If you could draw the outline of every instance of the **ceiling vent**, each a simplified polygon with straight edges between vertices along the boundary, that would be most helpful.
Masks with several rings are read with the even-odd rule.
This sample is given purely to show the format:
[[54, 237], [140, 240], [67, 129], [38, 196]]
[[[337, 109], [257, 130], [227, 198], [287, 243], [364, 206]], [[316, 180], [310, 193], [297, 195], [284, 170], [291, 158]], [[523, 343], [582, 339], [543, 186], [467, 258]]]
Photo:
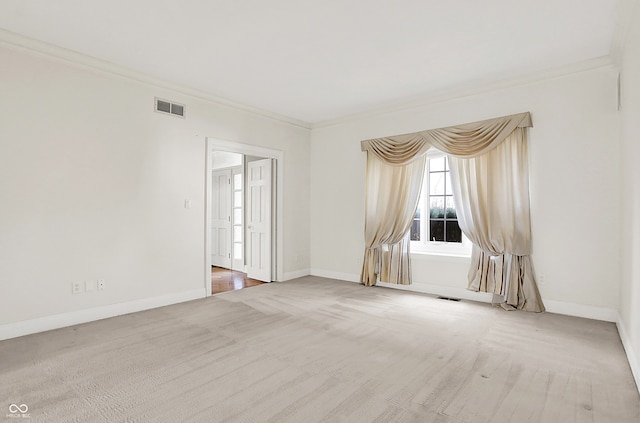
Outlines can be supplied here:
[[155, 100], [155, 111], [160, 113], [169, 114], [180, 117], [185, 118], [185, 106], [181, 104], [175, 103], [168, 100], [161, 99], [156, 97]]

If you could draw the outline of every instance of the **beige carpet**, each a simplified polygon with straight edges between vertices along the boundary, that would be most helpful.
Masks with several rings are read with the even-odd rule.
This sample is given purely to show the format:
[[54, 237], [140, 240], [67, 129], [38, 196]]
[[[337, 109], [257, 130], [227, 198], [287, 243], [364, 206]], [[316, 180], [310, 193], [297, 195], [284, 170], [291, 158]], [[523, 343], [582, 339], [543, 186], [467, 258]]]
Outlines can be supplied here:
[[27, 421], [6, 415], [10, 404], [28, 404], [31, 422], [452, 422], [594, 422], [639, 423], [640, 400], [614, 324], [549, 314], [509, 312], [483, 304], [441, 300], [425, 295], [311, 277], [288, 282], [267, 284], [187, 303], [0, 342], [0, 421]]

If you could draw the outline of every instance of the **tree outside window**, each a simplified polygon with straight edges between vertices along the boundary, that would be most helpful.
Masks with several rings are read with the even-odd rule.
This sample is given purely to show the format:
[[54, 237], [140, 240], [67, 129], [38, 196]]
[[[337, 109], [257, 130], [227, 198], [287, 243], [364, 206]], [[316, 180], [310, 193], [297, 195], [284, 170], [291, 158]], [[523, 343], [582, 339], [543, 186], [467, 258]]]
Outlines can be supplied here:
[[410, 239], [416, 244], [426, 245], [432, 243], [452, 243], [463, 244], [464, 237], [459, 226], [453, 196], [448, 158], [443, 155], [428, 158], [426, 166], [423, 187], [418, 206], [410, 231]]

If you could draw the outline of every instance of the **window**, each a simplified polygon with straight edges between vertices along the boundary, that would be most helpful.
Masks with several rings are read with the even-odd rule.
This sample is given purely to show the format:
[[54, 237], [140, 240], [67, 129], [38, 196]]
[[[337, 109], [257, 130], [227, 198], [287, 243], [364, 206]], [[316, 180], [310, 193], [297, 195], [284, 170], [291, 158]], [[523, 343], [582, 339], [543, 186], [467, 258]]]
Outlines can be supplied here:
[[414, 252], [427, 252], [457, 255], [466, 255], [470, 253], [471, 244], [462, 232], [459, 226], [453, 196], [448, 158], [441, 153], [428, 155], [425, 171], [423, 186], [416, 213], [410, 230], [411, 248]]
[[232, 179], [231, 183], [233, 195], [232, 204], [233, 215], [232, 226], [233, 230], [232, 234], [233, 238], [233, 257], [232, 268], [235, 270], [244, 268], [243, 249], [244, 249], [243, 244], [244, 241], [243, 236], [243, 183], [243, 171], [241, 166], [232, 169]]

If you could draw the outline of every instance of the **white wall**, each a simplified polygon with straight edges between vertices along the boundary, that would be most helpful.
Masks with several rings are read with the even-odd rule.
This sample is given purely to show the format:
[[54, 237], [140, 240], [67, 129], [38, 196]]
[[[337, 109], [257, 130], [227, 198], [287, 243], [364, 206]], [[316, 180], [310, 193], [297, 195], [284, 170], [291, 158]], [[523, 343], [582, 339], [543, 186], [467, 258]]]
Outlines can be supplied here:
[[[289, 123], [193, 97], [179, 92], [5, 45], [0, 43], [0, 218], [0, 324], [21, 321], [187, 291], [204, 290], [204, 198], [206, 137], [267, 147], [284, 151], [284, 273], [309, 269], [309, 246], [309, 130]], [[186, 105], [186, 120], [153, 112], [154, 96], [170, 99]], [[71, 295], [71, 282], [105, 278], [105, 291]], [[184, 209], [185, 198], [192, 199], [192, 209]]]
[[[632, 25], [623, 52], [621, 71], [621, 91], [622, 191], [622, 275], [620, 290], [620, 311], [621, 319], [619, 323], [620, 333], [625, 345], [631, 366], [634, 371], [637, 383], [640, 387], [640, 165], [640, 25]], [[640, 22], [640, 5], [637, 5], [630, 22]]]
[[[531, 196], [534, 267], [538, 275], [544, 275], [545, 282], [540, 288], [544, 299], [615, 310], [618, 305], [618, 281], [620, 277], [620, 210], [618, 120], [616, 108], [616, 72], [613, 66], [601, 66], [594, 69], [510, 86], [460, 98], [408, 108], [403, 110], [359, 117], [312, 130], [311, 138], [311, 265], [313, 274], [358, 279], [363, 253], [365, 154], [360, 151], [360, 140], [458, 124], [527, 111], [531, 111], [534, 125], [530, 130]], [[453, 288], [465, 289], [469, 260], [413, 255], [413, 278], [417, 290], [423, 285], [440, 286], [444, 295]]]
[[223, 151], [213, 151], [211, 154], [212, 170], [222, 169], [230, 167], [241, 166], [243, 163], [243, 155], [238, 153], [229, 152]]

